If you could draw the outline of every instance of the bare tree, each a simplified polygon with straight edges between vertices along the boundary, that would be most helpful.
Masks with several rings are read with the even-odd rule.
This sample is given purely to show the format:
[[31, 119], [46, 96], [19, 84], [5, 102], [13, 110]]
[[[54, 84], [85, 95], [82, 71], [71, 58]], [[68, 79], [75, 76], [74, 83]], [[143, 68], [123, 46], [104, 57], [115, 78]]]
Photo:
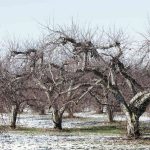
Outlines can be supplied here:
[[[99, 33], [96, 29], [92, 34], [92, 30], [80, 30], [78, 26], [72, 24], [72, 27], [61, 28], [61, 27], [54, 29], [47, 26], [48, 34], [43, 41], [42, 44], [37, 47], [18, 49], [11, 49], [11, 56], [17, 58], [15, 57], [24, 56], [20, 59], [25, 60], [22, 65], [22, 69], [18, 68], [14, 73], [15, 75], [10, 77], [9, 83], [15, 82], [22, 88], [26, 86], [22, 83], [26, 83], [28, 77], [31, 81], [45, 93], [52, 109], [52, 117], [54, 124], [54, 128], [58, 129], [62, 129], [62, 118], [64, 111], [72, 105], [77, 104], [88, 94], [90, 95], [99, 101], [98, 94], [94, 95], [94, 88], [96, 88], [102, 96], [104, 100], [103, 105], [107, 106], [107, 110], [110, 122], [113, 118], [112, 111], [112, 106], [109, 101], [109, 95], [113, 95], [114, 99], [119, 103], [122, 110], [125, 114], [127, 119], [127, 135], [132, 138], [137, 138], [140, 136], [139, 125], [139, 119], [149, 105], [150, 101], [150, 91], [148, 86], [143, 86], [132, 73], [133, 69], [131, 64], [126, 62], [124, 59], [130, 52], [132, 48], [127, 41], [127, 38], [121, 30], [117, 31], [116, 30], [107, 32], [103, 31]], [[17, 89], [13, 83], [11, 86], [10, 92], [14, 91], [16, 93], [12, 96], [19, 96], [23, 93]], [[140, 66], [149, 53], [146, 50], [146, 55], [142, 56]], [[100, 37], [96, 36], [100, 34]], [[17, 110], [17, 107], [13, 108]]]
[[[125, 45], [128, 43], [125, 43], [123, 34], [121, 31], [117, 32], [114, 33], [116, 34], [107, 34], [108, 37], [106, 47], [103, 43], [103, 45], [95, 45], [92, 41], [92, 39], [87, 39], [85, 35], [80, 41], [78, 38], [71, 36], [65, 32], [61, 30], [57, 31], [51, 30], [53, 32], [58, 35], [59, 42], [63, 45], [62, 46], [69, 44], [73, 47], [74, 54], [80, 56], [83, 54], [82, 57], [82, 67], [80, 71], [83, 72], [87, 73], [92, 72], [96, 75], [101, 79], [101, 88], [105, 89], [105, 91], [110, 92], [114, 95], [115, 99], [119, 102], [123, 112], [124, 112], [127, 118], [127, 133], [129, 137], [137, 138], [140, 134], [139, 129], [139, 118], [145, 111], [150, 102], [150, 93], [148, 88], [144, 89], [132, 76], [128, 71], [128, 68], [126, 68], [124, 62], [120, 59], [123, 55], [125, 50], [129, 48]], [[121, 75], [126, 82], [133, 95], [133, 96], [128, 104], [128, 102], [124, 96], [119, 85], [118, 79], [118, 75]], [[96, 66], [90, 66], [89, 64], [89, 60], [88, 58], [92, 55], [97, 60], [103, 62], [103, 65]], [[108, 61], [106, 61], [106, 57], [109, 57]]]

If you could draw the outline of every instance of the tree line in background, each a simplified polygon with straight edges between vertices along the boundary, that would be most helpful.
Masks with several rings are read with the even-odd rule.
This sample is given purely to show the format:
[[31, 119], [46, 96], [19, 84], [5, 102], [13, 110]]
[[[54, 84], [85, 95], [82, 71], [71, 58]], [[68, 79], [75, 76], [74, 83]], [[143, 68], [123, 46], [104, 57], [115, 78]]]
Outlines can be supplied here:
[[133, 138], [137, 138], [140, 136], [139, 125], [139, 117], [147, 110], [150, 103], [150, 91], [149, 87], [150, 83], [150, 63], [149, 59], [150, 55], [150, 49], [149, 32], [144, 36], [143, 41], [137, 42], [133, 41], [121, 30], [110, 30], [107, 32], [103, 30], [81, 29], [77, 24], [73, 24], [68, 27], [57, 27], [45, 26], [47, 32], [42, 39], [36, 42], [28, 41], [21, 43], [15, 41], [9, 42], [7, 48], [9, 51], [7, 56], [1, 58], [0, 65], [0, 108], [1, 112], [12, 112], [11, 124], [11, 128], [16, 128], [16, 121], [18, 113], [23, 111], [23, 109], [28, 107], [44, 115], [46, 109], [52, 109], [52, 119], [54, 123], [54, 128], [58, 129], [62, 129], [62, 117], [65, 110], [72, 118], [74, 112], [81, 111], [88, 109], [96, 110], [100, 113], [105, 109], [108, 116], [108, 121], [113, 122], [113, 112], [120, 111], [124, 113], [127, 119], [127, 136]]

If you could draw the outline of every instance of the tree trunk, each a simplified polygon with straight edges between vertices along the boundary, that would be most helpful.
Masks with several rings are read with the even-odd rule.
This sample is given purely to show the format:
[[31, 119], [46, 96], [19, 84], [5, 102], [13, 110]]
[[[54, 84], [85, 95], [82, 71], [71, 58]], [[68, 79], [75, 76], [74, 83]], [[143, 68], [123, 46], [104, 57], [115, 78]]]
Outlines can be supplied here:
[[73, 108], [68, 108], [68, 110], [67, 108], [68, 118], [74, 118]]
[[69, 112], [68, 117], [69, 118], [74, 118], [74, 116], [73, 112]]
[[39, 114], [40, 115], [46, 115], [45, 109], [44, 108], [42, 109], [41, 107]]
[[127, 117], [127, 135], [129, 138], [133, 138], [136, 139], [140, 136], [139, 123], [139, 116], [138, 118], [136, 114], [135, 116], [134, 112], [133, 114]]
[[109, 100], [108, 93], [105, 92], [105, 99], [104, 100], [107, 105], [106, 106], [106, 112], [108, 117], [108, 121], [111, 122], [113, 122], [113, 112], [110, 99]]
[[113, 111], [111, 107], [112, 106], [107, 106], [107, 110], [108, 120], [109, 122], [113, 122], [114, 121], [113, 118]]
[[11, 123], [10, 127], [13, 129], [17, 128], [16, 127], [16, 125], [17, 115], [19, 110], [19, 106], [15, 105], [12, 106], [11, 119]]
[[60, 119], [58, 120], [57, 121], [57, 122], [52, 121], [54, 122], [54, 129], [62, 130], [62, 120]]
[[62, 130], [62, 116], [57, 109], [54, 109], [52, 113], [52, 118], [54, 125], [54, 129]]
[[97, 115], [98, 114], [102, 114], [103, 112], [103, 106], [101, 104], [96, 110]]

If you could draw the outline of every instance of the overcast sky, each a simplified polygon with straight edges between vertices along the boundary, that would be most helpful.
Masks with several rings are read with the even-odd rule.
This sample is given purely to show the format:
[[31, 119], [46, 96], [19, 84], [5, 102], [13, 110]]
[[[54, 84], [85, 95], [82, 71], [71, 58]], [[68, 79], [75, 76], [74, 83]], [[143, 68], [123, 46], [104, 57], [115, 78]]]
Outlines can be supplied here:
[[28, 37], [32, 38], [36, 38], [40, 33], [40, 25], [37, 23], [45, 24], [49, 22], [55, 22], [55, 24], [68, 24], [73, 17], [77, 21], [82, 25], [87, 23], [93, 26], [101, 26], [99, 27], [106, 26], [104, 27], [112, 26], [116, 26], [121, 27], [130, 32], [134, 31], [135, 32], [143, 32], [145, 29], [147, 23], [148, 17], [150, 14], [150, 0], [0, 0], [0, 39], [6, 39], [12, 37], [21, 38], [23, 39]]

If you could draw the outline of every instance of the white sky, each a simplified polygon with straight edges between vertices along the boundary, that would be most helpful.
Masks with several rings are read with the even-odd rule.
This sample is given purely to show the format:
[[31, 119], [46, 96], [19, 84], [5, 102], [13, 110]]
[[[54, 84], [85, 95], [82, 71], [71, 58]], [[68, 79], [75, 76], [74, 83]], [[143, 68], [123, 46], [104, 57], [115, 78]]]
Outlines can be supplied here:
[[135, 32], [142, 32], [146, 30], [146, 26], [148, 21], [148, 17], [150, 13], [150, 0], [0, 0], [0, 39], [8, 39], [14, 37], [23, 39], [28, 37], [32, 38], [36, 38], [40, 33], [40, 26], [37, 22], [44, 24], [48, 23], [48, 21], [53, 22], [54, 19], [55, 24], [66, 24], [71, 22], [72, 17], [81, 24], [89, 24], [96, 26], [102, 26], [106, 27], [110, 26], [117, 26], [121, 27], [130, 32], [134, 31]]

